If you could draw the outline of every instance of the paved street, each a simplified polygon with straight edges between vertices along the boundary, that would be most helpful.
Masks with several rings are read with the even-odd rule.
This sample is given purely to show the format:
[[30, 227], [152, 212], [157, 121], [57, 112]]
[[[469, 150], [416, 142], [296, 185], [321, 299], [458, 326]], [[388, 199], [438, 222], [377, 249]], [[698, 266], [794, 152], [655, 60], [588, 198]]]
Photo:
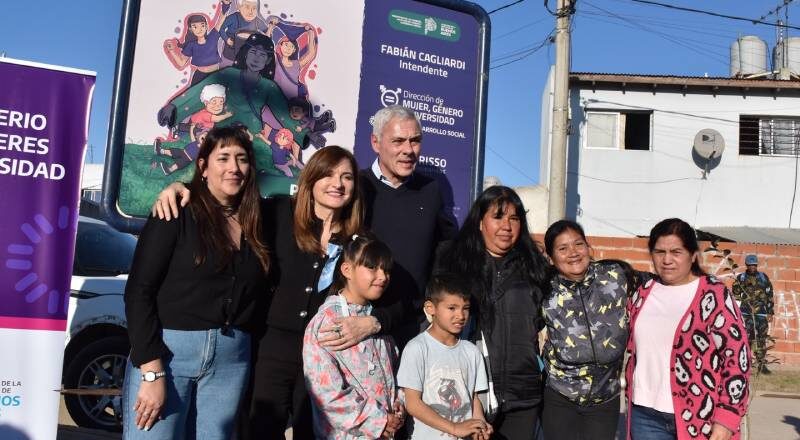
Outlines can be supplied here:
[[[795, 440], [800, 439], [800, 396], [769, 392], [759, 392], [752, 404], [750, 412], [750, 421], [752, 428], [751, 440]], [[62, 405], [60, 424], [57, 440], [116, 440], [121, 438], [120, 434], [85, 429], [75, 427]], [[624, 433], [621, 429], [618, 439], [624, 440]], [[624, 421], [620, 424], [624, 427]]]

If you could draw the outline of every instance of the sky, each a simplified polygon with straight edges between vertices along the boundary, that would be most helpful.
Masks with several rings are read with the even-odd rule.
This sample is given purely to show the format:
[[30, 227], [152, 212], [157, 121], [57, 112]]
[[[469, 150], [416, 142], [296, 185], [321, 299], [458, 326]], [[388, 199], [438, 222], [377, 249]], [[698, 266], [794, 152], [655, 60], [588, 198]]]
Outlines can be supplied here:
[[[767, 41], [771, 50], [775, 41], [775, 27], [679, 11], [637, 3], [631, 0], [578, 0], [573, 22], [571, 71], [704, 76], [728, 76], [730, 44], [740, 35], [756, 35]], [[540, 118], [542, 94], [549, 68], [555, 61], [555, 46], [546, 39], [555, 26], [555, 19], [545, 8], [542, 0], [526, 0], [491, 14], [492, 35], [490, 48], [491, 62], [484, 175], [498, 177], [503, 184], [516, 187], [539, 183]], [[122, 0], [72, 0], [68, 2], [45, 1], [11, 2], [3, 5], [4, 16], [8, 18], [0, 28], [0, 50], [8, 57], [97, 71], [97, 81], [90, 120], [89, 149], [86, 162], [102, 163], [104, 159], [122, 4]], [[661, 0], [665, 3], [755, 19], [765, 16], [784, 0]], [[515, 0], [477, 0], [489, 12]], [[800, 2], [788, 5], [789, 23], [800, 23]], [[777, 18], [773, 13], [764, 19], [773, 23]], [[797, 30], [789, 30], [789, 36], [800, 35]], [[555, 9], [556, 0], [550, 0], [550, 8]]]

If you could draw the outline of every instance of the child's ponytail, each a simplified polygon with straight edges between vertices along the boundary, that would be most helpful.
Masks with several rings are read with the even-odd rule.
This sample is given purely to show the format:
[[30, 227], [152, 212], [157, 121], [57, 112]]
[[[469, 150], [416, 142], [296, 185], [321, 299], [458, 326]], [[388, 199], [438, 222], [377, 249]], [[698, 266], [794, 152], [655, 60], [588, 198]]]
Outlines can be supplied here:
[[345, 287], [347, 281], [341, 272], [341, 265], [346, 261], [356, 266], [364, 266], [371, 269], [379, 268], [389, 275], [393, 263], [391, 252], [387, 245], [380, 241], [371, 232], [361, 232], [363, 233], [354, 234], [343, 245], [343, 249], [336, 266], [334, 281], [329, 291], [331, 294], [335, 294]]

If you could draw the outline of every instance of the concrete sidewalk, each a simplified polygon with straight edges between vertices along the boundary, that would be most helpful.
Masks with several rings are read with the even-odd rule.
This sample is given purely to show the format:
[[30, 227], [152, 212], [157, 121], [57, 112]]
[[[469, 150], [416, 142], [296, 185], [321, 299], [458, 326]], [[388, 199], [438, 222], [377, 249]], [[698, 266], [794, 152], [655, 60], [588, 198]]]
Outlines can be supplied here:
[[750, 440], [795, 440], [800, 439], [800, 395], [792, 394], [759, 391], [750, 406], [749, 415], [751, 430]]
[[[750, 440], [795, 440], [800, 439], [800, 396], [782, 393], [766, 392], [758, 392], [751, 405], [749, 415], [751, 430]], [[74, 427], [72, 423], [62, 405], [62, 411], [57, 440], [117, 440], [122, 438], [120, 434]], [[620, 440], [625, 440], [624, 426], [625, 426], [624, 418], [620, 419], [621, 430], [616, 437]]]

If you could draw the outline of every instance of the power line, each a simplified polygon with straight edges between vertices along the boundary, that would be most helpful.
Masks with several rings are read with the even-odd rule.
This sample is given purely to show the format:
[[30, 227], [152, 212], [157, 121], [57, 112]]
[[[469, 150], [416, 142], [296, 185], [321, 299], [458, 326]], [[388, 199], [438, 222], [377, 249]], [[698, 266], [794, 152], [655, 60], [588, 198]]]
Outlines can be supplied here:
[[532, 183], [537, 184], [537, 181], [520, 169], [515, 165], [509, 161], [505, 159], [503, 155], [502, 155], [489, 145], [485, 146], [493, 153], [503, 162], [524, 177], [530, 180]]
[[553, 30], [539, 43], [530, 49], [526, 49], [521, 51], [517, 54], [512, 54], [493, 60], [497, 61], [500, 59], [504, 59], [516, 55], [521, 55], [516, 58], [498, 65], [492, 66], [490, 67], [490, 71], [491, 70], [511, 64], [522, 60], [532, 55], [542, 48], [551, 43], [555, 30]]
[[502, 6], [492, 10], [488, 12], [488, 14], [492, 14], [501, 10], [505, 9], [523, 2], [525, 0], [517, 0], [513, 2]]
[[[723, 31], [727, 33], [709, 32], [709, 30], [714, 30], [708, 26], [702, 25], [693, 26], [669, 20], [659, 19], [648, 16], [625, 14], [617, 14], [620, 16], [625, 17], [630, 20], [635, 20], [644, 24], [648, 24], [674, 30], [684, 31], [688, 31], [694, 34], [706, 35], [719, 38], [728, 41], [737, 37], [737, 34], [729, 28]], [[578, 14], [587, 14], [613, 17], [613, 15], [597, 12], [583, 10]]]
[[791, 228], [793, 214], [794, 210], [797, 191], [798, 173], [798, 168], [800, 165], [800, 155], [796, 154], [795, 161], [795, 166], [794, 181], [792, 199], [790, 208], [788, 228]]
[[[676, 29], [662, 24], [652, 23], [647, 23], [650, 26], [667, 28], [663, 32], [648, 28], [646, 30], [652, 33], [660, 33], [685, 42], [698, 43], [702, 45], [722, 48], [728, 50], [729, 46], [711, 42], [708, 39], [704, 40], [699, 40], [671, 34], [670, 31], [681, 31], [681, 29]], [[585, 10], [578, 13], [585, 18], [593, 18], [586, 16], [606, 17], [619, 20], [641, 28], [641, 25], [636, 23], [636, 21], [626, 17], [625, 15], [608, 14]], [[717, 36], [721, 39], [725, 39], [728, 41], [736, 39], [735, 34], [724, 36]], [[609, 23], [608, 21], [597, 19], [599, 21], [603, 21]]]
[[532, 26], [550, 18], [551, 17], [544, 17], [540, 19], [521, 26], [512, 30], [492, 38], [492, 42], [503, 38], [518, 32], [524, 29]]
[[716, 12], [684, 7], [648, 0], [628, 0], [632, 2], [657, 6], [688, 12], [697, 13], [716, 17], [749, 22], [755, 24], [761, 24], [776, 27], [781, 27], [800, 30], [800, 27], [783, 24], [772, 23], [757, 19], [750, 18], [717, 13]]
[[691, 177], [685, 177], [662, 180], [652, 181], [628, 181], [614, 180], [597, 177], [586, 175], [576, 172], [571, 171], [567, 173], [571, 175], [576, 175], [583, 178], [596, 181], [613, 184], [621, 184], [625, 185], [632, 184], [640, 184], [644, 185], [657, 184], [663, 184], [676, 182], [683, 181], [691, 181], [702, 180], [701, 178]]
[[[634, 29], [634, 26], [639, 29], [652, 33], [668, 41], [686, 48], [696, 53], [707, 56], [723, 65], [728, 66], [729, 62], [727, 58], [712, 50], [707, 49], [706, 47], [716, 47], [727, 51], [729, 46], [713, 43], [707, 40], [699, 40], [683, 37], [679, 37], [650, 28], [643, 27], [638, 21], [646, 21], [632, 19], [631, 16], [611, 12], [603, 13], [584, 10], [577, 15], [593, 20], [606, 23], [617, 24], [594, 16], [601, 17], [607, 17], [621, 21], [628, 24], [622, 24], [622, 26]], [[735, 35], [725, 36], [709, 33], [708, 35], [721, 38], [736, 39]], [[655, 23], [649, 23], [653, 26], [661, 26], [668, 29], [677, 27], [671, 25]], [[595, 8], [601, 9], [587, 1], [586, 4]], [[749, 65], [755, 66], [758, 64], [743, 63]], [[692, 31], [695, 33], [705, 33], [701, 31]]]
[[788, 5], [794, 0], [784, 0], [783, 4], [778, 6], [774, 9], [769, 11], [764, 15], [760, 17], [760, 20], [764, 20], [771, 15], [778, 15], [781, 9], [785, 8], [784, 7], [788, 8]]
[[[495, 63], [524, 54], [536, 49], [541, 45], [541, 41], [509, 52], [501, 54], [491, 59], [491, 63]], [[549, 35], [544, 38], [548, 38], [551, 36]]]
[[[681, 41], [677, 38], [668, 34], [654, 30], [634, 21], [629, 20], [617, 14], [585, 1], [585, 3], [595, 8], [612, 15], [615, 18], [623, 22], [629, 24], [627, 25], [623, 24], [622, 26], [629, 27], [635, 27], [641, 30], [652, 33], [666, 40], [690, 50], [701, 55], [710, 57], [716, 61], [724, 65], [728, 65], [728, 61], [717, 54], [709, 51], [700, 49], [692, 45], [687, 44]], [[603, 22], [607, 22], [609, 21], [590, 16], [584, 16], [587, 18]]]

